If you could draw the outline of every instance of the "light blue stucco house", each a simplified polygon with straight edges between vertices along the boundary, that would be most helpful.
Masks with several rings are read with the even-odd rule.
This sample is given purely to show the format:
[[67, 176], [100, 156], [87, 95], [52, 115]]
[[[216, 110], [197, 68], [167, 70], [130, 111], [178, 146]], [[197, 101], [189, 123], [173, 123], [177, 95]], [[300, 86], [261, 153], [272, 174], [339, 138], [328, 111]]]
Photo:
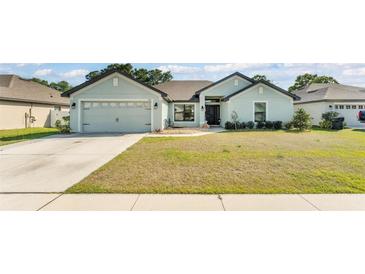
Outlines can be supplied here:
[[293, 101], [300, 98], [266, 81], [256, 81], [238, 72], [232, 74], [216, 82], [204, 81], [171, 81], [153, 86], [149, 86], [133, 79], [129, 76], [117, 71], [110, 71], [102, 75], [84, 83], [62, 94], [62, 96], [70, 97], [70, 110], [71, 128], [73, 132], [145, 132], [159, 130], [169, 127], [201, 127], [207, 124], [211, 126], [224, 126], [226, 121], [231, 121], [232, 113], [236, 113], [240, 122], [279, 121], [286, 122], [291, 120], [293, 115]]

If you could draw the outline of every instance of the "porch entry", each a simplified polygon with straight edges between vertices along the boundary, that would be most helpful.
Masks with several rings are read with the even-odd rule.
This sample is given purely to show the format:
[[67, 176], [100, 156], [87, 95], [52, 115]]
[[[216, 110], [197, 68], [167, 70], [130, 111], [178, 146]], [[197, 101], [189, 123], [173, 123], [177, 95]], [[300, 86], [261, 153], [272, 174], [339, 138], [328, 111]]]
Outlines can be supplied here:
[[220, 125], [220, 105], [206, 105], [206, 110], [205, 114], [206, 120], [209, 126], [210, 125]]

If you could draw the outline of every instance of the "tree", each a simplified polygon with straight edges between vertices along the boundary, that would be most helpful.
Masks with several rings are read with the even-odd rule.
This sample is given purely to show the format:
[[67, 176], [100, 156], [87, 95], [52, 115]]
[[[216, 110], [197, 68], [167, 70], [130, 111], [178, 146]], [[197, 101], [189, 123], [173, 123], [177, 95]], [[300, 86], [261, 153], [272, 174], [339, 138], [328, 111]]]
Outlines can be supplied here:
[[308, 130], [306, 129], [311, 129], [311, 118], [310, 114], [306, 112], [303, 108], [301, 108], [295, 112], [292, 123], [293, 127], [301, 131]]
[[164, 72], [158, 69], [146, 70], [148, 69], [142, 68], [138, 69], [133, 67], [131, 64], [128, 63], [124, 64], [110, 64], [105, 68], [99, 71], [93, 71], [85, 76], [88, 81], [98, 76], [107, 72], [115, 69], [124, 73], [128, 75], [137, 80], [149, 85], [154, 85], [165, 82], [170, 81], [173, 77], [170, 71]]
[[49, 84], [49, 87], [53, 88], [59, 91], [64, 92], [72, 88], [72, 86], [66, 81], [60, 81], [57, 83], [53, 82]]
[[313, 83], [334, 83], [338, 84], [338, 81], [332, 77], [330, 76], [318, 76], [317, 74], [313, 74], [305, 73], [305, 74], [297, 76], [297, 77], [294, 84], [288, 88], [288, 91], [291, 92], [298, 90]]
[[49, 86], [49, 84], [47, 80], [43, 80], [38, 78], [32, 78], [31, 81], [36, 82], [43, 85], [48, 86]]
[[268, 79], [265, 75], [261, 75], [257, 74], [251, 78], [256, 81], [258, 81], [263, 80], [267, 82], [271, 83], [272, 81]]
[[47, 82], [49, 81], [37, 78], [32, 78], [31, 81], [33, 81], [43, 85], [57, 90], [61, 92], [67, 91], [68, 90], [72, 88], [72, 86], [66, 81], [53, 82], [49, 83]]

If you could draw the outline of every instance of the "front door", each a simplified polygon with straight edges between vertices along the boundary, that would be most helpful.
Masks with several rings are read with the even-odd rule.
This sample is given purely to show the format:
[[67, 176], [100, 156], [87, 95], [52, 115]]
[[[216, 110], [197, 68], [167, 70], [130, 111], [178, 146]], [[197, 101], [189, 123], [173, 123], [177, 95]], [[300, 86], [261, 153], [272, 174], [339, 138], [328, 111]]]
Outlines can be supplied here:
[[220, 105], [206, 105], [206, 112], [205, 114], [208, 125], [219, 125], [220, 123]]

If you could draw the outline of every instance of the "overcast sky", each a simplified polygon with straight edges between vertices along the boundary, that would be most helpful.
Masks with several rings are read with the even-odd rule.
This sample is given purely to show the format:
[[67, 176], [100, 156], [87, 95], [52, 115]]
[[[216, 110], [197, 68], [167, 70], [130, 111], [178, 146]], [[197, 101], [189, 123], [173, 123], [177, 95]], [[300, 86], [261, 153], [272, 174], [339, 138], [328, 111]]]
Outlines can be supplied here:
[[[249, 63], [245, 64], [239, 63], [207, 64], [195, 63], [183, 64], [179, 63], [159, 64], [145, 63], [147, 64], [133, 64], [134, 67], [151, 69], [156, 68], [163, 70], [170, 70], [175, 80], [181, 80], [188, 79], [197, 80], [199, 79], [215, 81], [237, 71], [251, 77], [257, 74], [261, 74], [265, 75], [277, 85], [286, 89], [293, 83], [297, 75], [305, 73], [311, 73], [321, 75], [331, 76], [338, 80], [340, 83], [358, 86], [365, 86], [365, 64], [348, 64], [344, 63], [336, 64], [327, 64], [307, 63], [303, 64], [295, 63]], [[16, 74], [22, 77], [27, 78], [35, 77], [52, 81], [58, 81], [65, 80], [69, 82], [73, 85], [79, 84], [85, 81], [85, 74], [94, 70], [100, 70], [109, 64], [93, 63], [88, 63], [84, 64], [78, 63], [45, 63], [43, 64], [0, 64], [0, 74]]]

